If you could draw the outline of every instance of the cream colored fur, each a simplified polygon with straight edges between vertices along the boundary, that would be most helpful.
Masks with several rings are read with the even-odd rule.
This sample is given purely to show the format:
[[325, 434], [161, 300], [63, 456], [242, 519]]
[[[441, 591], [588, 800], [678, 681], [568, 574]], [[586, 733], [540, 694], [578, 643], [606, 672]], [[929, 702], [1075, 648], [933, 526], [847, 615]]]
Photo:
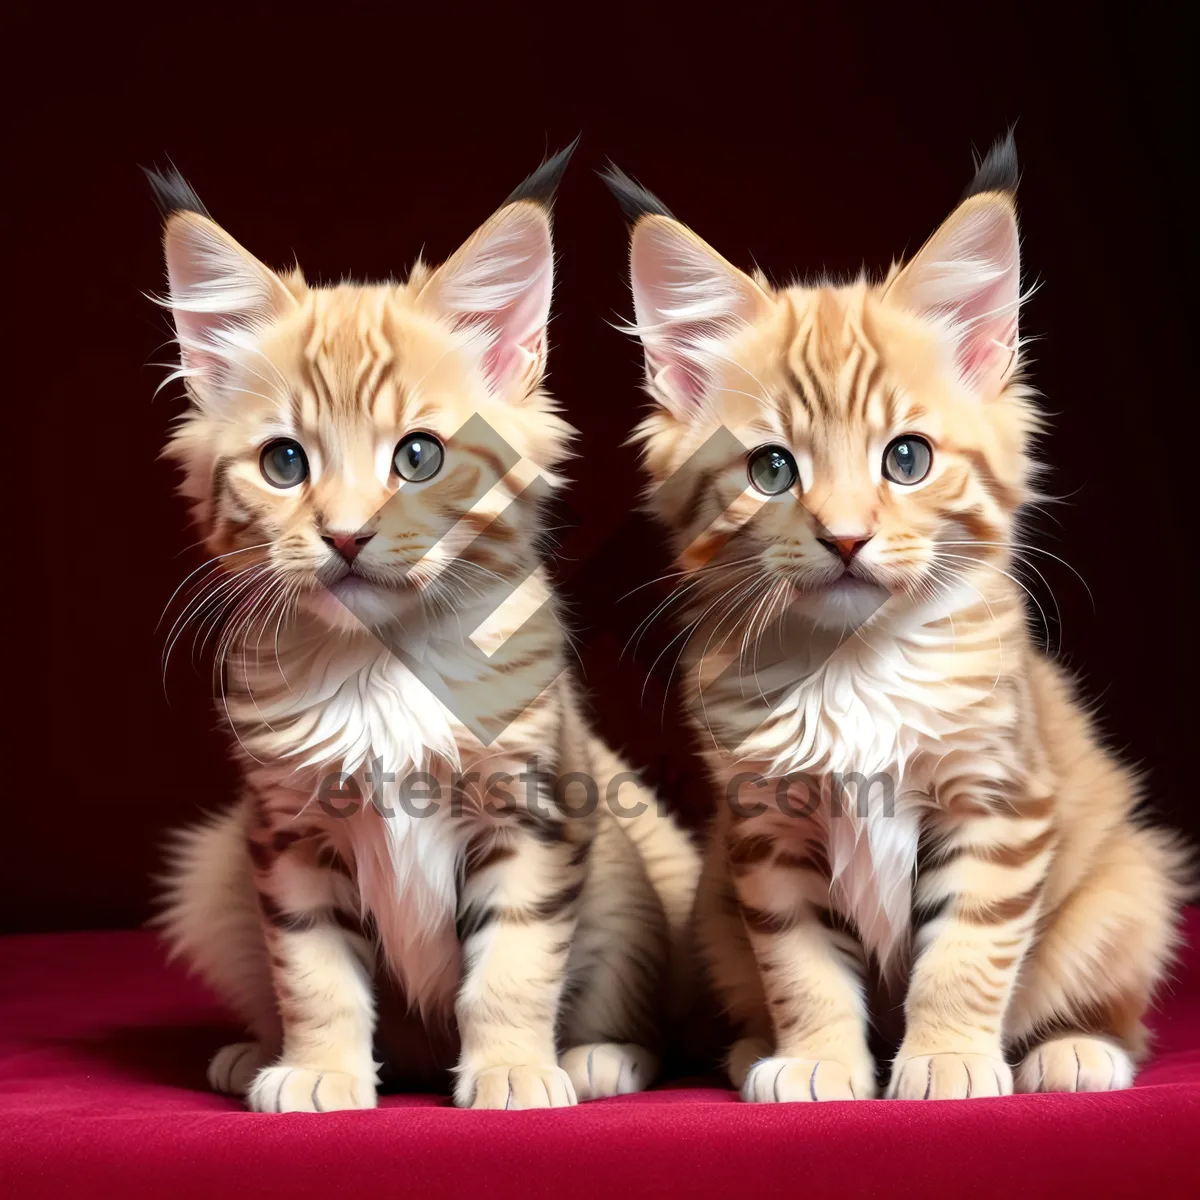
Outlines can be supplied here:
[[[698, 856], [644, 787], [623, 789], [648, 811], [632, 821], [599, 806], [572, 817], [552, 782], [571, 771], [593, 777], [600, 798], [622, 764], [587, 728], [550, 585], [538, 558], [542, 501], [557, 484], [570, 430], [542, 389], [552, 268], [549, 215], [543, 202], [523, 197], [504, 206], [436, 272], [419, 263], [405, 283], [309, 287], [299, 273], [277, 276], [198, 211], [172, 212], [164, 232], [171, 296], [189, 402], [169, 447], [211, 558], [209, 573], [184, 589], [172, 638], [205, 622], [218, 626], [216, 692], [245, 781], [239, 802], [179, 837], [161, 923], [170, 942], [246, 1022], [254, 1040], [222, 1049], [209, 1068], [212, 1085], [243, 1095], [256, 1111], [322, 1111], [375, 1105], [376, 968], [393, 978], [432, 1045], [448, 1046], [461, 1106], [538, 1108], [647, 1087], [657, 1069], [661, 989], [678, 964], [672, 948], [698, 872]], [[413, 435], [444, 448], [444, 462], [427, 480], [400, 477], [400, 447]], [[399, 791], [418, 777], [441, 788], [438, 811], [414, 816]], [[292, 482], [267, 457], [283, 438], [305, 470]]]
[[[729, 1073], [748, 1101], [858, 1099], [878, 1094], [877, 1067], [868, 1049], [867, 975], [875, 970], [904, 986], [905, 1035], [884, 1078], [888, 1096], [924, 1099], [1128, 1087], [1145, 1048], [1144, 1015], [1171, 964], [1186, 874], [1183, 850], [1141, 811], [1137, 780], [1103, 744], [1064, 673], [1033, 642], [1020, 574], [1037, 550], [1022, 539], [1021, 511], [1036, 495], [1033, 439], [1041, 423], [1020, 370], [1018, 233], [1012, 192], [989, 185], [969, 196], [907, 266], [876, 282], [780, 287], [742, 273], [651, 202], [633, 228], [632, 285], [654, 410], [638, 431], [651, 481], [650, 504], [673, 534], [687, 642], [680, 666], [690, 713], [714, 783], [715, 811], [697, 907], [697, 931], [711, 980], [741, 1035], [728, 1056]], [[795, 469], [776, 494], [755, 486], [752, 465], [760, 447], [775, 447]], [[897, 443], [908, 464], [929, 460], [927, 472], [898, 475]]]

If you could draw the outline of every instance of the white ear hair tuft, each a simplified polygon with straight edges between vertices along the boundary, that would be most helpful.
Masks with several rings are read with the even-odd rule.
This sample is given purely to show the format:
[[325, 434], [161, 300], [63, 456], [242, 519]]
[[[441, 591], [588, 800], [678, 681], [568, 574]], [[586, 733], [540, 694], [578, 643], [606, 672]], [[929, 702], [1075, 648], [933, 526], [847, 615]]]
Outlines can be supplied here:
[[1015, 208], [1011, 195], [999, 191], [972, 195], [965, 199], [893, 281], [885, 294], [885, 302], [942, 324], [953, 344], [956, 365], [963, 383], [975, 394], [985, 398], [999, 392], [1017, 364], [1018, 320], [1021, 301], [1019, 239]]
[[169, 216], [164, 234], [164, 246], [169, 282], [169, 295], [165, 303], [172, 311], [181, 355], [181, 365], [174, 377], [188, 377], [200, 402], [213, 400], [226, 383], [230, 361], [252, 345], [262, 329], [297, 303], [279, 277], [245, 250], [210, 219], [193, 211], [178, 211]]
[[635, 309], [635, 323], [630, 329], [641, 338], [645, 350], [647, 378], [652, 394], [678, 418], [687, 420], [699, 413], [718, 356], [715, 352], [720, 342], [744, 324], [750, 323], [770, 303], [765, 291], [747, 275], [730, 264], [687, 227], [659, 212], [641, 218], [633, 230], [631, 249], [631, 279]]
[[501, 395], [519, 380], [525, 385], [540, 379], [545, 367], [545, 341], [553, 283], [553, 253], [549, 217], [543, 206], [526, 199], [506, 205], [483, 225], [432, 276], [420, 292], [421, 301], [457, 326], [478, 329], [488, 341], [484, 362], [491, 388]]

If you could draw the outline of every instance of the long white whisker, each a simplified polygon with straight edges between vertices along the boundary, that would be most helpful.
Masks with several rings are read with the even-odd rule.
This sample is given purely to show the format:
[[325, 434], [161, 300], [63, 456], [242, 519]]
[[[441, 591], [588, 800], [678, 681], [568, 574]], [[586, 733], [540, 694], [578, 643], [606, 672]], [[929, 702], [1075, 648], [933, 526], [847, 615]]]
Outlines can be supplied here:
[[195, 619], [210, 605], [216, 605], [218, 609], [225, 607], [231, 594], [241, 587], [246, 575], [252, 576], [264, 566], [260, 563], [229, 574], [224, 573], [215, 581], [207, 584], [192, 598], [171, 627], [162, 660], [164, 689], [166, 684], [166, 675], [173, 648], [191, 620]]
[[945, 541], [937, 544], [959, 547], [968, 547], [974, 545], [983, 545], [1008, 549], [1025, 553], [1039, 554], [1052, 559], [1070, 570], [1079, 580], [1087, 593], [1094, 612], [1095, 604], [1094, 596], [1087, 582], [1074, 566], [1065, 559], [1042, 548], [1028, 543], [1021, 542]]
[[207, 567], [212, 567], [219, 562], [235, 555], [269, 547], [269, 541], [253, 546], [245, 547], [212, 557], [189, 573], [175, 589], [165, 605], [156, 628], [160, 627], [162, 621], [179, 592], [193, 576]]
[[1041, 617], [1046, 638], [1048, 643], [1050, 638], [1048, 619], [1043, 608], [1031, 590], [1015, 576], [984, 560], [965, 556], [944, 554], [940, 557], [951, 560], [970, 564], [974, 566], [982, 566], [994, 571], [1007, 579], [1020, 589], [1031, 601]]
[[725, 573], [732, 571], [744, 572], [753, 568], [747, 565], [758, 561], [756, 555], [706, 567], [691, 573], [693, 577], [688, 582], [677, 586], [645, 617], [638, 624], [622, 649], [621, 658], [628, 652], [631, 642], [636, 655], [643, 639], [657, 619], [664, 614], [669, 607], [680, 602], [690, 592], [714, 582], [720, 583]]

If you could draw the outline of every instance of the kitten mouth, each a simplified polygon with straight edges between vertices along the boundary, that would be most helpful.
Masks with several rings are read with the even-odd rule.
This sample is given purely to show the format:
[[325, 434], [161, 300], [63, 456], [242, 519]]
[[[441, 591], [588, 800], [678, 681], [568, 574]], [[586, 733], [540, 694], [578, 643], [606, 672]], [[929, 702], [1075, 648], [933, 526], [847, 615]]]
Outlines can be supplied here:
[[328, 591], [341, 601], [374, 592], [378, 586], [360, 574], [349, 568], [338, 579], [326, 585]]
[[882, 589], [884, 585], [872, 579], [865, 578], [847, 568], [839, 576], [822, 584], [818, 590], [830, 593], [837, 593], [852, 592], [869, 589], [874, 590]]
[[822, 596], [835, 601], [846, 601], [861, 602], [870, 597], [877, 597], [881, 602], [892, 594], [892, 589], [880, 580], [864, 576], [847, 568], [842, 574], [812, 589], [817, 596]]
[[366, 577], [358, 571], [345, 570], [337, 579], [321, 583], [309, 592], [304, 602], [309, 611], [330, 626], [344, 630], [357, 630], [361, 627], [372, 629], [391, 624], [398, 618], [406, 603], [396, 590]]
[[861, 591], [883, 589], [884, 585], [872, 579], [867, 578], [846, 568], [836, 577], [816, 580], [801, 574], [794, 575], [791, 579], [792, 586], [799, 595], [815, 597], [853, 593]]

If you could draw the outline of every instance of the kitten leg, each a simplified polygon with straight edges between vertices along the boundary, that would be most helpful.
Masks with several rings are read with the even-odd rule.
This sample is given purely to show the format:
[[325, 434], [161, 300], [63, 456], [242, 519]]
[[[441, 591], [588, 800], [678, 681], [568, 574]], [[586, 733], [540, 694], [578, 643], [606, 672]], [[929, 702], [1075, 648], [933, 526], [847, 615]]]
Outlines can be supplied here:
[[464, 978], [455, 1006], [462, 1046], [453, 1096], [460, 1107], [520, 1109], [574, 1105], [577, 1098], [568, 1074], [557, 1063], [555, 1031], [580, 899], [584, 887], [589, 833], [582, 820], [541, 819], [506, 827], [472, 858], [460, 900], [459, 934], [462, 945]]
[[1021, 965], [1033, 939], [1054, 844], [1050, 797], [1041, 797], [1008, 814], [977, 813], [941, 831], [934, 860], [917, 880], [917, 905], [937, 913], [921, 928], [916, 939], [916, 955], [905, 1005], [906, 1033], [892, 1069], [888, 1096], [913, 1099], [940, 1099], [1006, 1095], [1013, 1091], [1012, 1073], [1003, 1054], [1001, 1030]]
[[609, 818], [631, 843], [644, 874], [663, 911], [669, 944], [665, 1005], [666, 1019], [672, 1022], [683, 1019], [695, 1003], [697, 987], [695, 949], [692, 942], [697, 883], [701, 867], [700, 855], [690, 836], [662, 808], [654, 791], [598, 738], [591, 736], [587, 746], [600, 797], [602, 820]]
[[867, 1044], [867, 1023], [860, 947], [851, 935], [826, 924], [829, 886], [817, 857], [792, 853], [768, 834], [750, 832], [742, 828], [731, 831], [727, 849], [739, 908], [759, 969], [774, 1037], [773, 1055], [756, 1061], [748, 1070], [741, 1089], [744, 1100], [765, 1102], [871, 1098], [875, 1092], [875, 1069]]
[[653, 1082], [658, 1070], [658, 1056], [649, 1048], [658, 1046], [658, 1020], [670, 959], [667, 918], [636, 847], [613, 817], [602, 814], [591, 848], [588, 878], [580, 902], [578, 921], [567, 967], [567, 999], [560, 1024], [560, 1043], [566, 1047], [559, 1059], [581, 1101], [643, 1090]]
[[319, 859], [314, 842], [288, 831], [255, 835], [250, 841], [265, 935], [282, 1025], [282, 1052], [277, 1062], [259, 1069], [247, 1093], [248, 1106], [259, 1112], [318, 1112], [375, 1107], [376, 1066], [371, 1055], [375, 1013], [371, 973], [372, 949], [359, 931], [353, 891], [346, 877]]
[[1024, 1049], [1015, 1077], [1018, 1091], [1106, 1091], [1130, 1086], [1147, 1040], [1142, 1018], [1173, 956], [1182, 873], [1180, 852], [1163, 832], [1125, 826], [1102, 847], [1084, 881], [1056, 906], [1026, 964], [1005, 1024], [1006, 1039]]
[[762, 980], [739, 908], [726, 858], [724, 837], [715, 832], [709, 837], [695, 904], [695, 927], [697, 947], [716, 996], [739, 1035], [725, 1059], [726, 1072], [734, 1088], [740, 1091], [750, 1068], [755, 1062], [770, 1055], [774, 1044]]

